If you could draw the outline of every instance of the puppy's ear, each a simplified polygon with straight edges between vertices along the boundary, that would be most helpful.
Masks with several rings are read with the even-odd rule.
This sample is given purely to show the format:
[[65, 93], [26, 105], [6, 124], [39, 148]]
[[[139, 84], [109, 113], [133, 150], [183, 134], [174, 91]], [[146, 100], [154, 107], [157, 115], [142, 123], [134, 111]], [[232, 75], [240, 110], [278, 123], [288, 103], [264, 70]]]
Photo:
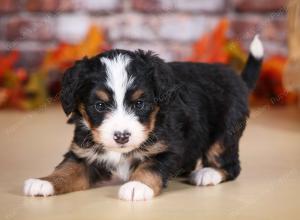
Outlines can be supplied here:
[[80, 79], [81, 78], [81, 74], [85, 72], [86, 70], [85, 64], [87, 60], [87, 58], [82, 59], [84, 60], [76, 61], [75, 65], [66, 70], [63, 76], [62, 81], [62, 88], [60, 96], [61, 103], [64, 111], [67, 116], [76, 109], [78, 99], [77, 101], [76, 93], [82, 83]]
[[156, 97], [157, 101], [161, 104], [170, 101], [171, 97], [172, 97], [174, 92], [174, 88], [176, 88], [176, 84], [173, 71], [172, 70], [168, 63], [167, 63], [152, 52], [150, 51], [145, 52], [141, 50], [137, 51], [137, 52], [143, 59], [146, 63], [146, 65], [150, 65], [150, 74], [152, 74], [152, 79], [155, 85], [156, 89], [155, 94], [156, 92]]

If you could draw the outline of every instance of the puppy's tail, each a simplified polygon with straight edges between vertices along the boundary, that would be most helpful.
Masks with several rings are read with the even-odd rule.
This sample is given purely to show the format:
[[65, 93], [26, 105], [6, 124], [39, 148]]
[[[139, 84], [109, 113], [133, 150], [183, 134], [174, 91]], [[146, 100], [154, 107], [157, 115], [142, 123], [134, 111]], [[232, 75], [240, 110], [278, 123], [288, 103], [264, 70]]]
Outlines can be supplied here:
[[264, 54], [264, 50], [263, 45], [258, 35], [256, 35], [253, 40], [250, 47], [250, 53], [245, 67], [242, 73], [242, 78], [246, 84], [250, 91], [251, 90], [255, 88], [255, 86], [256, 82], [259, 76], [260, 70], [262, 65]]

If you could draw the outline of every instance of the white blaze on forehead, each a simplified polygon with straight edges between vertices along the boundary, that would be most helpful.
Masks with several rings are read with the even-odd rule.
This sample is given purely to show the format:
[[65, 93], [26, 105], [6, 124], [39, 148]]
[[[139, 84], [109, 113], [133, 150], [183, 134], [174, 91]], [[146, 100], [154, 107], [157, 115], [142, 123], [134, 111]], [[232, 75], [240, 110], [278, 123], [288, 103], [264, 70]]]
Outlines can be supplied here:
[[128, 77], [128, 72], [127, 74], [126, 68], [128, 65], [130, 61], [129, 57], [125, 55], [120, 54], [118, 55], [112, 59], [105, 58], [101, 58], [101, 62], [105, 64], [106, 66], [106, 74], [107, 72], [106, 85], [110, 88], [111, 88], [114, 93], [114, 98], [117, 105], [117, 109], [121, 110], [123, 107], [124, 100], [127, 89], [131, 86], [134, 80], [132, 77]]
[[129, 77], [126, 68], [130, 62], [130, 58], [125, 55], [120, 54], [111, 59], [107, 58], [101, 58], [100, 60], [106, 67], [106, 84], [113, 92], [113, 97], [116, 104], [116, 108], [103, 121], [100, 127], [98, 128], [101, 141], [104, 146], [111, 148], [121, 149], [119, 145], [115, 142], [113, 138], [114, 132], [119, 131], [121, 132], [128, 131], [131, 135], [128, 142], [124, 145], [127, 147], [123, 149], [128, 151], [137, 146], [141, 144], [146, 138], [145, 130], [143, 125], [139, 122], [137, 117], [134, 113], [130, 111], [126, 111], [124, 103], [125, 96], [128, 89], [132, 85], [134, 81], [134, 77]]

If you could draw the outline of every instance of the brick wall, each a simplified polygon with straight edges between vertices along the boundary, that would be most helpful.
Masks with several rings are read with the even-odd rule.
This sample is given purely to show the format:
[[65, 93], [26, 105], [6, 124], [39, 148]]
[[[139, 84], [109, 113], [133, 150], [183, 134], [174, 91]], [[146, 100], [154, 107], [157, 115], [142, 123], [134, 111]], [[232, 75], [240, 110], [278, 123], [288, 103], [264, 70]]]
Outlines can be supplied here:
[[109, 42], [114, 47], [130, 49], [142, 48], [154, 50], [167, 60], [180, 60], [190, 55], [193, 42], [206, 32], [212, 30], [221, 17], [227, 16], [231, 21], [231, 29], [229, 34], [247, 46], [253, 35], [259, 32], [263, 38], [268, 54], [280, 53], [287, 54], [286, 41], [287, 37], [286, 30], [286, 13], [285, 6], [288, 0], [42, 0], [0, 0], [0, 51], [7, 51], [15, 48], [21, 50], [23, 55], [22, 62], [29, 67], [37, 64], [40, 60], [44, 51], [55, 46], [59, 41], [78, 42], [86, 33], [90, 23], [94, 23], [104, 28]]

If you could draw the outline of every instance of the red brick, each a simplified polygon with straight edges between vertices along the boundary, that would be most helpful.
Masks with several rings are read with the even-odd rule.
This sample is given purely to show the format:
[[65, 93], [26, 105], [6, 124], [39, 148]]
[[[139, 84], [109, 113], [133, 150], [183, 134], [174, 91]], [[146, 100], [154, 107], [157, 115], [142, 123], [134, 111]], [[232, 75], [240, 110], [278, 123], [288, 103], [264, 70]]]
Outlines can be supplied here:
[[205, 33], [212, 31], [218, 22], [218, 19], [214, 17], [200, 16], [176, 15], [170, 15], [164, 16], [160, 19], [161, 24], [160, 24], [158, 33], [160, 39], [171, 41], [180, 42], [189, 42], [187, 43], [193, 42], [203, 35]]
[[168, 0], [172, 2], [173, 2], [173, 6], [176, 11], [198, 12], [214, 12], [216, 13], [225, 11], [227, 6], [227, 1], [225, 0], [204, 0], [198, 1], [200, 0], [188, 0], [190, 1], [182, 0], [178, 0], [174, 1], [172, 0]]
[[286, 17], [281, 19], [276, 19], [266, 23], [266, 24], [262, 29], [262, 36], [266, 39], [273, 41], [286, 42], [287, 40], [287, 32], [288, 32], [287, 28], [288, 26]]
[[57, 10], [60, 11], [73, 11], [79, 8], [78, 7], [77, 1], [79, 0], [61, 0], [63, 1], [59, 1], [59, 3], [57, 7]]
[[266, 55], [264, 56], [268, 57], [273, 55], [277, 55], [288, 56], [288, 48], [286, 43], [280, 43], [272, 41], [264, 41], [263, 43], [264, 45], [265, 53]]
[[231, 0], [233, 5], [235, 9], [241, 12], [266, 12], [280, 10], [286, 7], [288, 0]]
[[190, 1], [182, 0], [150, 0], [146, 1], [142, 0], [132, 0], [132, 4], [134, 9], [139, 11], [146, 12], [162, 12], [171, 11], [192, 12], [220, 12], [225, 11], [227, 4], [226, 5], [226, 0], [188, 0]]
[[63, 14], [57, 17], [55, 28], [55, 30], [56, 38], [60, 41], [62, 41], [72, 43], [77, 43], [84, 39], [89, 30], [91, 24], [89, 15], [79, 14], [75, 14], [71, 13], [69, 14]]
[[26, 4], [26, 8], [28, 11], [35, 12], [58, 12], [73, 11], [77, 9], [81, 9], [79, 7], [78, 0], [33, 0], [27, 0]]
[[81, 9], [84, 9], [90, 12], [94, 13], [98, 13], [109, 12], [109, 13], [114, 12], [118, 12], [122, 10], [123, 8], [123, 1], [121, 0], [77, 0], [78, 4], [77, 7]]
[[1, 40], [4, 39], [4, 33], [5, 27], [4, 29], [5, 19], [0, 19], [0, 38]]
[[159, 18], [156, 16], [148, 16], [148, 17], [138, 14], [129, 14], [121, 17], [123, 18], [117, 17], [111, 18], [107, 20], [100, 19], [96, 22], [101, 26], [105, 25], [104, 26], [108, 33], [109, 38], [114, 41], [119, 40], [123, 40], [152, 41], [157, 40], [157, 29], [159, 26]]
[[0, 12], [2, 13], [6, 13], [15, 12], [19, 10], [19, 7], [20, 1], [16, 0], [0, 0]]
[[54, 23], [51, 17], [30, 17], [15, 16], [8, 18], [8, 19], [5, 25], [5, 29], [4, 34], [6, 39], [12, 41], [32, 40], [45, 41], [52, 40], [54, 36], [54, 32], [53, 27], [54, 27]]
[[251, 40], [255, 34], [260, 34], [264, 40], [275, 41], [284, 43], [287, 39], [287, 24], [286, 17], [271, 17], [273, 16], [268, 17], [253, 16], [244, 18], [237, 17], [232, 20], [230, 28], [231, 28], [231, 33], [233, 37], [239, 40], [244, 41]]
[[132, 0], [132, 7], [136, 10], [144, 12], [159, 12], [163, 11], [163, 7], [162, 9], [160, 0], [146, 0], [148, 1], [140, 0]]
[[27, 0], [26, 3], [26, 8], [28, 11], [37, 12], [52, 12], [57, 11], [59, 4], [59, 0]]

